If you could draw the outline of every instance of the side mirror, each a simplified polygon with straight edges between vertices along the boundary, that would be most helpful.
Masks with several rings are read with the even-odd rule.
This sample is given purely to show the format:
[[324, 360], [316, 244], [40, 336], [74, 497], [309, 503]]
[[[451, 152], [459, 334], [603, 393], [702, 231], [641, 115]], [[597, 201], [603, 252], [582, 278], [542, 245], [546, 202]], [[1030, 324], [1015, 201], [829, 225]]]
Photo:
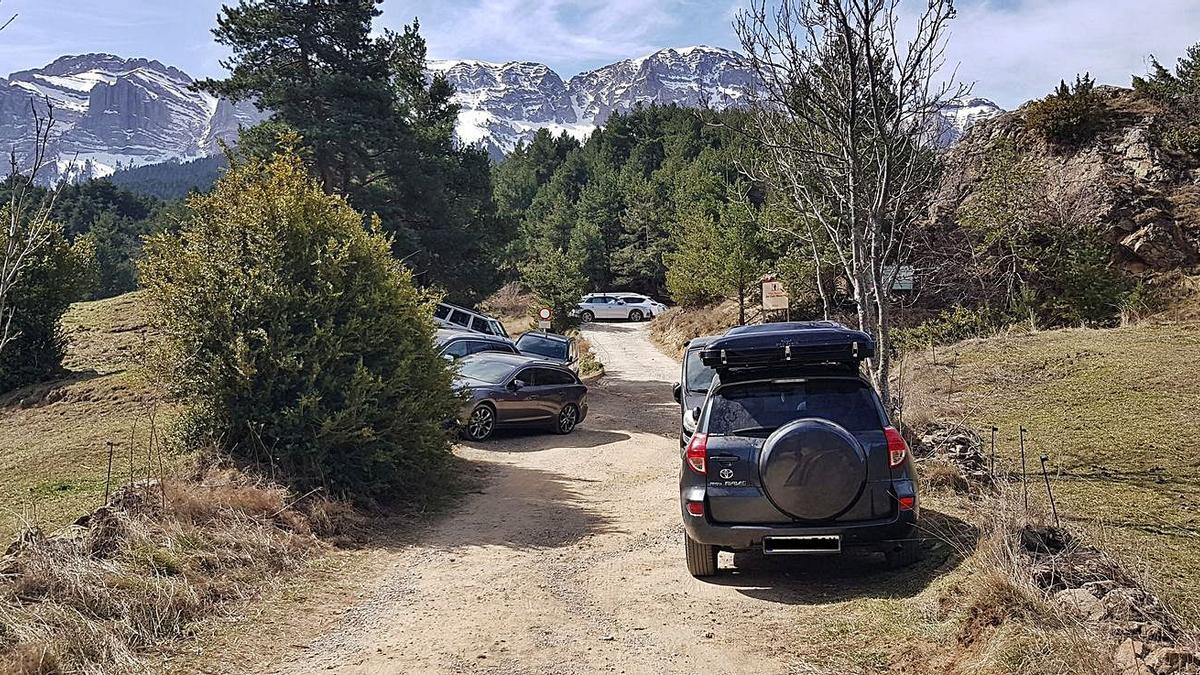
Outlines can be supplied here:
[[456, 361], [456, 357], [454, 355], [450, 354], [443, 354], [442, 357], [445, 361], [450, 362], [452, 363]]
[[692, 411], [692, 417], [698, 423], [702, 414], [702, 407], [695, 407]]
[[518, 391], [522, 389], [527, 386], [525, 382], [521, 380], [517, 379], [512, 382], [508, 387], [513, 391]]
[[672, 389], [673, 393], [673, 397], [676, 403], [682, 403], [682, 388], [680, 383], [674, 383]]

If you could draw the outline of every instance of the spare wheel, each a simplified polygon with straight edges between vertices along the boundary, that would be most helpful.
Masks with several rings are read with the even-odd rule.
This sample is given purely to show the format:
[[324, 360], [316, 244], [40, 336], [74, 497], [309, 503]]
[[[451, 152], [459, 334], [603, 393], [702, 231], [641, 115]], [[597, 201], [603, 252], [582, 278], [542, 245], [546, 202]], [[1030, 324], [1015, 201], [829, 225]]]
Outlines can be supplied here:
[[864, 491], [867, 477], [867, 457], [862, 445], [842, 426], [824, 419], [808, 418], [795, 421], [775, 431], [767, 440], [760, 454], [759, 467], [763, 490], [776, 508], [794, 519], [813, 521], [833, 520], [851, 508]]

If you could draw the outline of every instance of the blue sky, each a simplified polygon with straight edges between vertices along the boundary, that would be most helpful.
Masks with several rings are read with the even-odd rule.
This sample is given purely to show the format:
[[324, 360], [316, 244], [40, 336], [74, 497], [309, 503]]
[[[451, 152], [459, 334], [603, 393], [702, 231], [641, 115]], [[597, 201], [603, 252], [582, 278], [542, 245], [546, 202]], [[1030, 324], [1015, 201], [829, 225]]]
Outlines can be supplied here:
[[[975, 92], [1010, 107], [1049, 91], [1059, 79], [1089, 69], [1101, 82], [1128, 85], [1130, 74], [1145, 71], [1148, 52], [1172, 63], [1187, 45], [1200, 41], [1200, 0], [959, 0], [960, 16], [955, 23], [949, 57], [958, 66], [960, 79], [976, 83]], [[540, 61], [549, 64], [565, 77], [618, 59], [641, 55], [662, 47], [701, 44], [737, 47], [729, 22], [743, 0], [385, 0], [385, 25], [398, 26], [419, 16], [434, 57]], [[199, 76], [220, 74], [218, 63], [222, 53], [209, 37], [221, 0], [0, 0], [0, 13], [20, 15], [0, 37], [0, 74], [43, 65], [64, 53], [109, 52], [125, 56], [155, 58]], [[920, 5], [922, 0], [905, 0], [905, 4]]]

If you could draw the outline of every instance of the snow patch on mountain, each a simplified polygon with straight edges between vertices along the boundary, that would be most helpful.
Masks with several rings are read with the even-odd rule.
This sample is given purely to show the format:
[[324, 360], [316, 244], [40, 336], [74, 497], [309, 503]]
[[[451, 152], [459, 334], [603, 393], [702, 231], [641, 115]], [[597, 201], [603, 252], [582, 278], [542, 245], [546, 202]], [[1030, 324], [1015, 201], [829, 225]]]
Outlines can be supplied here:
[[42, 68], [17, 72], [0, 81], [0, 142], [16, 151], [25, 162], [32, 154], [36, 126], [34, 110], [44, 118], [53, 110], [52, 159], [43, 180], [76, 180], [106, 176], [119, 168], [204, 157], [218, 150], [221, 139], [234, 141], [239, 125], [253, 125], [264, 117], [251, 103], [233, 104], [191, 89], [195, 80], [179, 69], [148, 59], [127, 59], [107, 54], [65, 56]]

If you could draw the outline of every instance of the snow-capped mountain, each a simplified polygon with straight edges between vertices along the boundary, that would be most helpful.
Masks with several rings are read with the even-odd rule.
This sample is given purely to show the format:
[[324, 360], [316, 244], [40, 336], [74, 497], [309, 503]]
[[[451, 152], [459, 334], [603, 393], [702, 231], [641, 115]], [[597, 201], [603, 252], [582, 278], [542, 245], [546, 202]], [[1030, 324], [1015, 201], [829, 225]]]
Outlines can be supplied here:
[[[691, 107], [708, 106], [717, 110], [746, 104], [755, 87], [756, 77], [746, 58], [737, 52], [714, 47], [700, 46], [680, 49], [665, 49], [640, 58], [626, 60], [574, 76], [566, 81], [546, 65], [526, 62], [494, 63], [464, 60], [431, 62], [430, 71], [444, 73], [457, 92], [456, 101], [462, 108], [457, 131], [460, 142], [483, 145], [498, 159], [544, 127], [556, 135], [564, 131], [583, 139], [615, 113], [627, 113], [639, 104], [675, 104]], [[974, 98], [954, 101], [944, 109], [938, 132], [940, 145], [953, 145], [975, 123], [1004, 112], [988, 99]]]
[[456, 101], [462, 106], [457, 137], [464, 143], [482, 143], [496, 157], [511, 151], [519, 142], [530, 140], [538, 129], [545, 128], [556, 134], [565, 131], [582, 139], [616, 112], [626, 113], [639, 104], [676, 104], [695, 107], [704, 104], [719, 110], [743, 102], [753, 86], [754, 74], [745, 59], [738, 53], [724, 49], [700, 46], [681, 49], [665, 49], [644, 57], [626, 60], [577, 75], [566, 81], [546, 65], [525, 62], [493, 63], [478, 61], [434, 61], [429, 70], [444, 73], [457, 90]]
[[[53, 169], [44, 179], [82, 179], [108, 175], [118, 168], [194, 159], [219, 152], [220, 141], [234, 141], [239, 127], [251, 126], [266, 118], [252, 103], [234, 103], [190, 90], [194, 79], [180, 70], [149, 59], [126, 59], [102, 53], [63, 57], [43, 68], [18, 72], [0, 80], [0, 149], [16, 148], [19, 155], [27, 158], [35, 133], [31, 102], [44, 114], [47, 99], [55, 111]], [[497, 160], [541, 129], [584, 138], [614, 114], [630, 112], [635, 106], [656, 103], [722, 109], [745, 104], [754, 90], [756, 78], [748, 61], [736, 51], [700, 46], [680, 49], [665, 49], [643, 57], [621, 61], [565, 80], [548, 66], [532, 62], [431, 61], [430, 71], [444, 74], [457, 90], [456, 99], [462, 109], [456, 132], [460, 143], [484, 146]], [[947, 106], [939, 136], [947, 146], [957, 141], [972, 124], [999, 114], [1002, 109], [984, 98], [971, 98]]]
[[78, 179], [108, 175], [121, 166], [134, 166], [201, 157], [217, 152], [219, 140], [235, 137], [239, 124], [252, 125], [264, 117], [251, 103], [233, 104], [190, 89], [194, 79], [180, 70], [152, 60], [119, 58], [105, 53], [63, 57], [43, 68], [14, 73], [0, 83], [0, 147], [18, 149], [18, 154], [27, 157], [36, 131], [31, 104], [44, 116], [49, 102], [54, 114], [52, 155], [58, 160], [45, 179], [65, 178]]
[[949, 146], [957, 143], [974, 124], [993, 118], [1005, 112], [1002, 108], [989, 99], [977, 97], [962, 99], [956, 99], [941, 108], [943, 123], [940, 141], [942, 145]]

